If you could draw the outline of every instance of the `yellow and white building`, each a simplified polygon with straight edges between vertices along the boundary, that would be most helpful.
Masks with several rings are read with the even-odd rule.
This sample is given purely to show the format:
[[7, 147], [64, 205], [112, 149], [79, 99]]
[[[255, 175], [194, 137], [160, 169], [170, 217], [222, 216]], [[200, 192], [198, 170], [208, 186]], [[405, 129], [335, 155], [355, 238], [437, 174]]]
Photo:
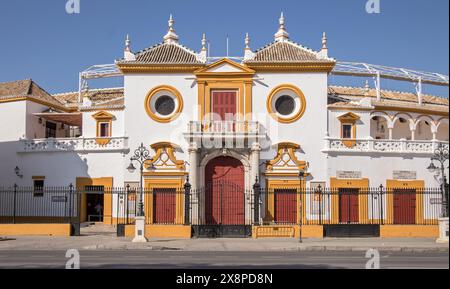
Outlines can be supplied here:
[[[169, 22], [169, 28], [161, 43], [134, 53], [127, 39], [123, 58], [114, 63], [123, 76], [125, 86], [118, 88], [96, 89], [81, 88], [81, 93], [71, 92], [51, 95], [31, 80], [0, 83], [0, 185], [9, 186], [15, 183], [20, 186], [95, 186], [112, 187], [139, 186], [139, 173], [130, 173], [127, 169], [135, 149], [142, 143], [149, 149], [152, 160], [146, 163], [144, 171], [144, 185], [146, 189], [182, 188], [188, 176], [193, 191], [200, 191], [214, 181], [222, 180], [230, 182], [242, 189], [244, 204], [241, 209], [246, 223], [255, 222], [250, 192], [257, 178], [265, 189], [297, 187], [363, 188], [383, 186], [388, 187], [420, 188], [440, 186], [436, 176], [426, 170], [431, 156], [438, 145], [449, 146], [449, 98], [363, 87], [329, 86], [329, 76], [337, 61], [329, 56], [325, 34], [320, 48], [317, 52], [291, 40], [282, 15], [272, 42], [258, 50], [251, 50], [249, 35], [245, 39], [242, 57], [217, 59], [208, 56], [205, 35], [199, 53], [184, 46], [175, 32], [173, 18]], [[119, 197], [112, 194], [104, 199], [104, 222], [112, 225], [119, 216]], [[207, 197], [198, 195], [191, 205], [191, 224], [200, 224], [205, 215]], [[177, 207], [177, 218], [183, 218], [184, 209]], [[261, 219], [266, 220], [267, 210], [262, 209]], [[304, 172], [304, 179], [299, 178], [300, 172]]]

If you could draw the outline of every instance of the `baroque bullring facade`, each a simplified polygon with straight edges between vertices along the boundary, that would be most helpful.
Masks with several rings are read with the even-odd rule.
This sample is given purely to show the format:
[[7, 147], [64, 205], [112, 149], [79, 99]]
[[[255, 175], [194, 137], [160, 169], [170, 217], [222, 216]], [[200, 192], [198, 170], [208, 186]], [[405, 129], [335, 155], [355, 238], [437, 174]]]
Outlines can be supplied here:
[[[31, 80], [0, 83], [0, 159], [0, 185], [11, 191], [14, 184], [44, 191], [46, 187], [72, 187], [83, 194], [73, 210], [81, 222], [96, 218], [109, 225], [125, 225], [124, 234], [130, 235], [137, 210], [136, 203], [141, 201], [151, 236], [185, 236], [209, 234], [218, 226], [230, 226], [230, 234], [261, 236], [297, 236], [302, 225], [307, 236], [323, 236], [322, 226], [345, 224], [356, 225], [409, 225], [418, 227], [405, 234], [433, 234], [437, 226], [440, 194], [424, 194], [425, 188], [439, 188], [437, 175], [426, 170], [436, 148], [449, 146], [448, 99], [430, 95], [374, 89], [367, 84], [359, 88], [329, 85], [329, 75], [337, 61], [328, 56], [327, 40], [324, 33], [320, 50], [315, 51], [291, 41], [282, 15], [273, 42], [255, 51], [250, 48], [250, 37], [246, 35], [243, 57], [215, 59], [208, 56], [206, 36], [198, 53], [180, 44], [172, 17], [163, 42], [134, 53], [127, 37], [123, 58], [114, 62], [124, 79], [124, 87], [99, 89], [81, 88], [80, 92], [50, 94]], [[143, 195], [139, 194], [141, 181], [139, 172], [130, 170], [130, 160], [141, 145], [150, 152], [143, 166], [142, 179]], [[15, 217], [40, 218], [25, 209]], [[28, 205], [43, 196], [35, 193], [30, 195]], [[98, 201], [102, 207], [98, 217], [92, 209]], [[10, 208], [3, 207], [0, 215], [7, 216]], [[397, 206], [411, 205], [415, 208], [403, 210]], [[255, 199], [255, 183], [260, 191]], [[374, 193], [380, 186], [384, 194]], [[98, 197], [89, 197], [94, 190]], [[124, 188], [117, 193], [112, 188]], [[400, 197], [393, 193], [400, 189]]]

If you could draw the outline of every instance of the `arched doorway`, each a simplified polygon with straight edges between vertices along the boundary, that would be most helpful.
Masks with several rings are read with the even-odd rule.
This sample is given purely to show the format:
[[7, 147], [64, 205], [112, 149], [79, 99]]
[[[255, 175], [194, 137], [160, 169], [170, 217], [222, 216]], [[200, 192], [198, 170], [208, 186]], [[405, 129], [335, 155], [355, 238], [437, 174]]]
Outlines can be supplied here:
[[216, 225], [244, 225], [245, 220], [244, 175], [245, 175], [244, 168], [241, 162], [233, 157], [223, 156], [214, 159], [209, 162], [205, 169], [205, 219], [207, 224]]
[[201, 236], [212, 237], [218, 237], [222, 236], [233, 237], [244, 237], [251, 234], [251, 225], [246, 226], [245, 209], [245, 171], [244, 166], [238, 159], [228, 156], [219, 156], [209, 161], [205, 167], [204, 176], [204, 223], [199, 231]]

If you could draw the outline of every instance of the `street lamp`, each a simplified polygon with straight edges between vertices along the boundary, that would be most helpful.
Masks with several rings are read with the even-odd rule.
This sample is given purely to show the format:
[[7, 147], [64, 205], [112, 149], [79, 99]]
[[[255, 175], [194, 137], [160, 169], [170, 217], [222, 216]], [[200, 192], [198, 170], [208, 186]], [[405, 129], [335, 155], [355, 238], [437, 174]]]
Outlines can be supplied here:
[[[441, 176], [441, 187], [442, 201], [441, 214], [443, 218], [448, 218], [448, 198], [446, 188], [447, 181], [445, 173], [445, 163], [449, 158], [449, 152], [448, 148], [446, 148], [440, 143], [438, 147], [434, 152], [434, 154], [431, 158], [431, 162], [427, 169], [432, 173], [439, 172]], [[437, 161], [440, 165], [440, 167], [436, 166], [433, 161]]]
[[134, 151], [134, 155], [130, 158], [130, 164], [127, 168], [127, 169], [130, 173], [134, 173], [136, 169], [136, 168], [133, 163], [135, 161], [139, 162], [140, 168], [140, 198], [138, 206], [138, 216], [144, 216], [143, 199], [143, 174], [144, 166], [145, 162], [151, 160], [150, 154], [149, 150], [145, 148], [145, 147], [142, 142], [141, 145]]
[[[300, 195], [300, 213], [299, 211], [300, 216], [300, 220], [299, 237], [299, 243], [301, 243], [303, 242], [302, 235], [303, 215], [303, 198], [306, 197], [306, 193], [304, 196]], [[309, 165], [309, 163], [306, 163], [304, 170], [300, 171], [299, 174], [300, 183], [299, 186], [299, 193], [301, 194], [301, 189], [303, 180], [307, 177], [308, 173], [307, 172]]]

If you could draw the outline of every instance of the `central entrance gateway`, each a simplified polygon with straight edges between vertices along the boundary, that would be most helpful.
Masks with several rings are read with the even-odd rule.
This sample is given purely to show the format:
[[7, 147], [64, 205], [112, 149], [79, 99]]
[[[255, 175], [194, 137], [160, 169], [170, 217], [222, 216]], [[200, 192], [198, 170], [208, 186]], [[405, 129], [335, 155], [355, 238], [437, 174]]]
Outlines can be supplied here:
[[226, 156], [221, 156], [211, 160], [205, 167], [205, 181], [204, 188], [201, 190], [204, 195], [204, 223], [194, 227], [194, 236], [199, 237], [246, 237], [251, 236], [251, 224], [246, 224], [245, 211], [245, 172], [243, 164], [238, 160], [232, 157]]

